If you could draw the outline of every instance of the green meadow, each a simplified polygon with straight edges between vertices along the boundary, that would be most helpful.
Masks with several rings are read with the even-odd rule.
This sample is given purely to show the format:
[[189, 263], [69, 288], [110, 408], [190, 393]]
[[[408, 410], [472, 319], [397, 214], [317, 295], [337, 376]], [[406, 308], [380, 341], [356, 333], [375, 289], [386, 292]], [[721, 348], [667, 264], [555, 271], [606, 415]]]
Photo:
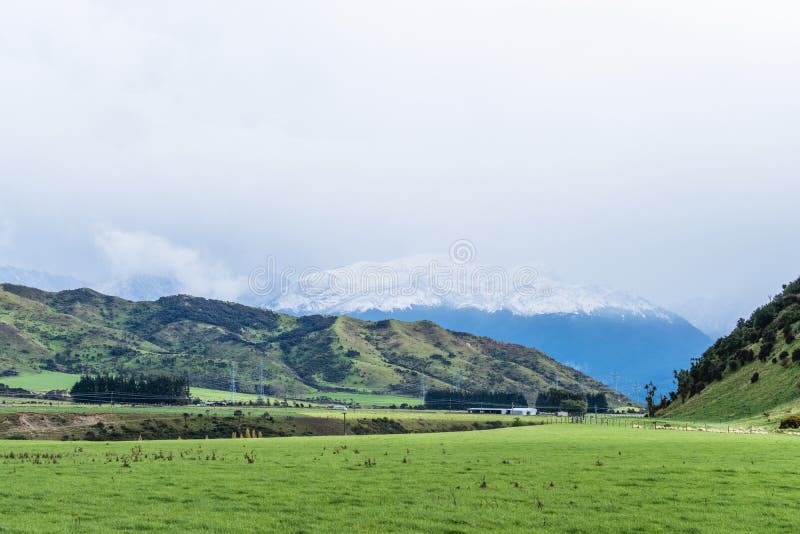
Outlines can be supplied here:
[[565, 424], [450, 433], [298, 438], [104, 442], [0, 441], [0, 532], [98, 532], [121, 531], [216, 532], [395, 532], [414, 531], [437, 532], [771, 532], [796, 530], [796, 504], [800, 498], [800, 467], [795, 460], [800, 452], [800, 438], [784, 435], [721, 434]]
[[27, 373], [16, 376], [1, 377], [0, 382], [12, 388], [21, 388], [31, 391], [44, 392], [52, 390], [68, 390], [79, 380], [80, 375], [49, 371], [41, 371], [37, 373]]

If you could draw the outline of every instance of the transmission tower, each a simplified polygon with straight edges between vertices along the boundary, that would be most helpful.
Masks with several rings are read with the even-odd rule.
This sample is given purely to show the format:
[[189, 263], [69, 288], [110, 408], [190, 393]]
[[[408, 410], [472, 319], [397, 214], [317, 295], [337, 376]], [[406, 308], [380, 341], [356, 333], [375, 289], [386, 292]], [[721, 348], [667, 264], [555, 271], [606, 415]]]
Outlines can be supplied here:
[[236, 399], [236, 369], [235, 362], [231, 362], [231, 368], [230, 366], [231, 374], [231, 381], [230, 385], [231, 391], [231, 403], [235, 405]]
[[619, 374], [615, 371], [610, 374], [610, 378], [611, 378], [614, 384], [614, 390], [617, 391], [619, 390], [618, 384], [619, 378]]
[[262, 357], [260, 361], [259, 372], [258, 398], [259, 402], [263, 401], [264, 392], [263, 377], [264, 364], [264, 360]]
[[420, 399], [424, 404], [426, 391], [425, 377], [424, 375], [420, 375]]

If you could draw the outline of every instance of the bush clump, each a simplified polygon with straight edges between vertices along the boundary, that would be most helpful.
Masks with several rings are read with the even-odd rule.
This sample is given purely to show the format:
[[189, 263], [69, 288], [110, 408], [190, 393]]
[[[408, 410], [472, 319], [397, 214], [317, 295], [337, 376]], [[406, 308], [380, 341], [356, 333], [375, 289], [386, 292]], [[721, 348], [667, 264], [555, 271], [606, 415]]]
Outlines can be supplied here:
[[755, 372], [751, 377], [751, 383], [755, 383], [759, 380], [760, 376], [758, 372]]
[[800, 416], [796, 415], [791, 415], [781, 421], [779, 428], [782, 429], [796, 429], [800, 428]]

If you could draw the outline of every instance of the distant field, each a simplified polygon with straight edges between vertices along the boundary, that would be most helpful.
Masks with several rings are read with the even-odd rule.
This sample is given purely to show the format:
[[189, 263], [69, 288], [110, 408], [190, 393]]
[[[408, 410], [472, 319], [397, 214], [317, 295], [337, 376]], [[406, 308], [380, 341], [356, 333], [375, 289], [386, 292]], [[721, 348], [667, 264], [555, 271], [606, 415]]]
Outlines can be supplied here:
[[307, 396], [311, 398], [319, 396], [324, 396], [332, 399], [338, 404], [348, 404], [353, 403], [367, 407], [375, 406], [384, 407], [394, 406], [399, 407], [403, 404], [414, 406], [421, 404], [419, 397], [412, 397], [358, 393], [334, 393], [321, 392]]
[[30, 391], [43, 392], [54, 390], [69, 390], [80, 379], [79, 375], [48, 371], [42, 371], [35, 374], [26, 374], [10, 377], [0, 377], [0, 382], [12, 388], [22, 388]]
[[[213, 402], [214, 401], [231, 401], [231, 395], [230, 391], [218, 390], [190, 386], [190, 396], [193, 398], [199, 398], [203, 401]], [[235, 396], [237, 402], [255, 402], [258, 398], [258, 396], [254, 394], [242, 393], [237, 392]], [[277, 399], [270, 398], [271, 403]]]
[[335, 437], [141, 442], [0, 442], [0, 515], [4, 532], [62, 531], [103, 532], [113, 531], [224, 532], [280, 531], [287, 532], [397, 531], [438, 532], [787, 532], [796, 530], [796, 504], [800, 498], [800, 486], [791, 482], [800, 475], [795, 459], [800, 451], [800, 438], [778, 435], [743, 435], [639, 430], [588, 425], [551, 425], [465, 433]]

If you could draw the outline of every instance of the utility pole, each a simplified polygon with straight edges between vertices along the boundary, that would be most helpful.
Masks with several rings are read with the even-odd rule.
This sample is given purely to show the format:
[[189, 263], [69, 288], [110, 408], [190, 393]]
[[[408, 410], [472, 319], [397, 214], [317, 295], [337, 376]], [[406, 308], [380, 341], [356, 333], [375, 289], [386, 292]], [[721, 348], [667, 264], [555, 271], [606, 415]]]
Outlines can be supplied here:
[[235, 405], [236, 399], [236, 369], [235, 362], [231, 361], [231, 382], [230, 386], [231, 390], [231, 403]]

